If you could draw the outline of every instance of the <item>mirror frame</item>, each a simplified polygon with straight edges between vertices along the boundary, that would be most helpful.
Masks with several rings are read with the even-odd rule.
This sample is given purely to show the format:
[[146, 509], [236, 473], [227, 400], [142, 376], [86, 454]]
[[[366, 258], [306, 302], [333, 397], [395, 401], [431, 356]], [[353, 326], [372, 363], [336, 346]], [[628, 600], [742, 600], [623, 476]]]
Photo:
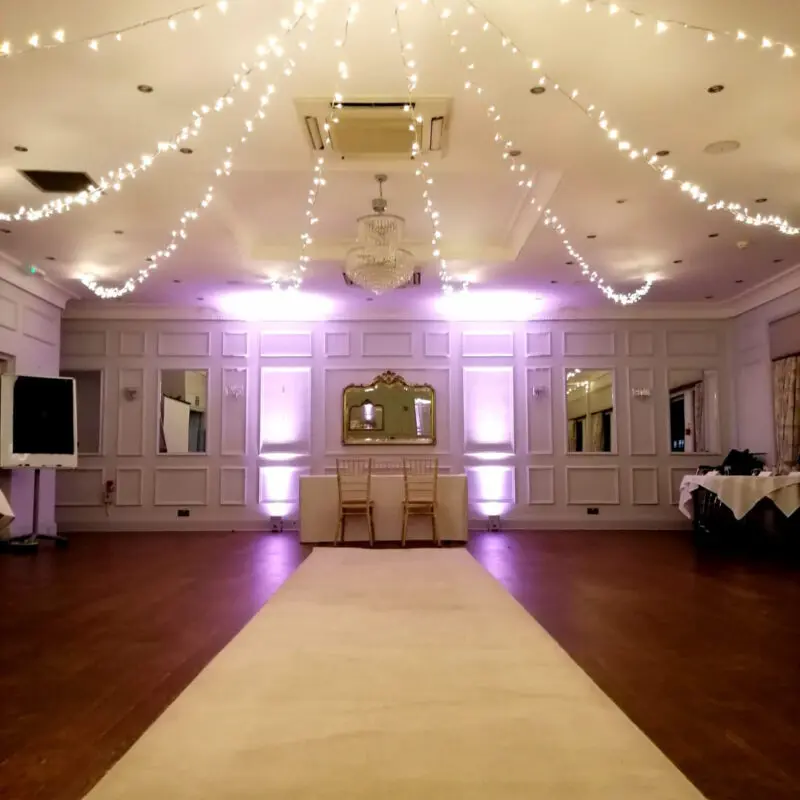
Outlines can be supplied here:
[[[562, 389], [562, 397], [565, 429], [563, 442], [566, 456], [619, 456], [619, 423], [617, 381], [616, 369], [612, 367], [598, 366], [565, 366], [563, 370]], [[611, 451], [569, 451], [569, 415], [567, 393], [567, 374], [576, 369], [584, 371], [607, 372], [611, 375], [611, 387], [614, 416], [611, 434]]]
[[[368, 384], [349, 384], [344, 387], [342, 394], [342, 431], [341, 440], [343, 446], [378, 446], [382, 445], [391, 446], [431, 446], [436, 444], [436, 393], [434, 387], [427, 383], [417, 384], [408, 382], [399, 374], [391, 370], [386, 370], [378, 375]], [[356, 390], [364, 390], [381, 386], [396, 386], [413, 390], [423, 390], [429, 392], [431, 397], [431, 432], [430, 436], [408, 439], [360, 439], [356, 441], [349, 438], [349, 409], [353, 406], [348, 406], [347, 400], [349, 392]]]
[[699, 458], [704, 456], [719, 457], [724, 456], [722, 445], [723, 428], [721, 416], [721, 397], [718, 392], [717, 403], [717, 428], [716, 435], [721, 447], [716, 451], [682, 452], [672, 450], [672, 443], [669, 405], [671, 400], [670, 377], [670, 372], [694, 371], [698, 370], [703, 373], [710, 372], [715, 372], [719, 382], [721, 375], [721, 370], [716, 366], [705, 367], [688, 365], [668, 365], [664, 372], [664, 379], [666, 388], [667, 408], [665, 428], [666, 451], [668, 456], [679, 458]]
[[[106, 384], [106, 372], [104, 368], [88, 368], [78, 367], [76, 368], [66, 368], [58, 373], [60, 377], [70, 377], [74, 378], [75, 373], [81, 373], [96, 372], [100, 374], [100, 407], [98, 410], [98, 444], [99, 446], [97, 451], [81, 451], [79, 446], [80, 442], [77, 443], [78, 449], [78, 456], [105, 456], [105, 434]], [[76, 398], [77, 396], [77, 385], [76, 387]]]
[[[180, 457], [199, 458], [209, 456], [209, 433], [208, 416], [212, 402], [211, 383], [211, 369], [208, 365], [196, 366], [188, 365], [180, 367], [158, 366], [156, 370], [156, 393], [155, 398], [156, 402], [155, 415], [156, 420], [155, 443], [156, 456], [172, 458]], [[206, 373], [206, 398], [207, 402], [206, 409], [206, 450], [202, 452], [192, 452], [180, 453], [160, 452], [160, 439], [162, 378], [162, 371], [190, 371]]]

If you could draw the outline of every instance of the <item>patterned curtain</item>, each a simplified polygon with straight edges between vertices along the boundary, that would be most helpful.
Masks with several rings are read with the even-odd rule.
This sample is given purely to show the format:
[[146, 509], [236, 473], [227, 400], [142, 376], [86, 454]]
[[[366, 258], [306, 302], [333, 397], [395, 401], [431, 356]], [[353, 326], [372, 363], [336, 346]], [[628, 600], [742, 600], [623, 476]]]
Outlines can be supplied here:
[[593, 413], [591, 419], [591, 452], [604, 452], [603, 416], [603, 412]]
[[776, 436], [776, 453], [778, 465], [788, 464], [792, 465], [796, 464], [800, 453], [800, 356], [792, 356], [778, 360], [773, 363], [773, 379], [774, 413]]
[[694, 437], [694, 446], [695, 452], [706, 452], [707, 448], [705, 438], [705, 420], [704, 416], [705, 408], [705, 386], [703, 380], [694, 386], [693, 393]]

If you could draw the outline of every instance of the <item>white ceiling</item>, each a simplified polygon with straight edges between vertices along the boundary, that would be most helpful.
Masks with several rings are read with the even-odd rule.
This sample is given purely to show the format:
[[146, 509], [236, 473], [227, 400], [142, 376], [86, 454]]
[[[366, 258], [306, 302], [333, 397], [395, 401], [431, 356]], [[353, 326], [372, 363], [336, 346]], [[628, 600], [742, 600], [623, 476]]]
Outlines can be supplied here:
[[[571, 266], [558, 236], [542, 225], [537, 203], [549, 203], [568, 227], [571, 239], [598, 272], [620, 291], [633, 291], [649, 273], [659, 279], [644, 303], [717, 303], [742, 293], [800, 262], [800, 238], [736, 224], [727, 214], [705, 211], [642, 164], [622, 158], [593, 123], [554, 90], [534, 97], [527, 91], [536, 81], [523, 58], [513, 56], [463, 14], [462, 0], [435, 1], [464, 19], [459, 40], [470, 46], [476, 78], [503, 115], [501, 130], [522, 150], [537, 185], [521, 190], [499, 156], [493, 127], [474, 93], [463, 92], [464, 70], [430, 6], [409, 0], [402, 21], [418, 62], [418, 97], [452, 97], [453, 109], [447, 155], [432, 165], [433, 191], [452, 271], [469, 276], [480, 289], [533, 291], [554, 307], [601, 307], [609, 302]], [[294, 104], [340, 91], [346, 99], [405, 99], [405, 80], [396, 40], [392, 35], [394, 0], [364, 0], [345, 47], [337, 50], [348, 3], [326, 0], [314, 33], [300, 28], [286, 43], [297, 67], [289, 79], [272, 70], [256, 74], [252, 89], [222, 113], [210, 115], [190, 154], [166, 153], [148, 171], [94, 206], [36, 223], [0, 223], [0, 255], [21, 264], [35, 263], [80, 298], [92, 298], [77, 279], [88, 272], [110, 282], [122, 281], [144, 266], [144, 257], [165, 244], [183, 211], [195, 205], [212, 179], [218, 186], [214, 205], [191, 229], [188, 242], [125, 302], [207, 304], [222, 292], [243, 290], [287, 271], [298, 255], [313, 160]], [[796, 101], [800, 59], [785, 59], [752, 43], [704, 42], [702, 35], [673, 29], [662, 37], [633, 26], [628, 16], [583, 12], [584, 2], [483, 0], [481, 7], [512, 35], [526, 54], [541, 59], [549, 73], [603, 109], [635, 144], [671, 151], [670, 163], [715, 196], [751, 204], [750, 208], [800, 220], [800, 108]], [[3, 123], [0, 127], [0, 211], [49, 201], [16, 173], [20, 169], [84, 170], [97, 179], [110, 169], [137, 159], [190, 121], [192, 112], [225, 92], [241, 62], [255, 59], [255, 48], [292, 13], [293, 2], [233, 1], [225, 17], [209, 12], [199, 24], [185, 18], [173, 33], [165, 23], [130, 33], [120, 43], [104, 42], [97, 53], [79, 44], [0, 60], [3, 91]], [[438, 294], [437, 269], [430, 261], [430, 232], [411, 163], [336, 163], [319, 197], [312, 261], [304, 289], [356, 307], [367, 297], [342, 282], [340, 256], [355, 236], [355, 218], [369, 210], [375, 171], [387, 171], [389, 209], [406, 217], [412, 248], [424, 264], [423, 286], [376, 300], [393, 310]], [[63, 27], [71, 39], [168, 13], [164, 0], [132, 0], [123, 4], [0, 0], [0, 38], [16, 42]], [[800, 43], [800, 21], [795, 0], [636, 0], [633, 7], [643, 12]], [[212, 176], [227, 143], [236, 144], [266, 82], [278, 89], [264, 119], [236, 156], [230, 178]], [[703, 154], [704, 145], [723, 138], [741, 141], [738, 152], [720, 156]], [[338, 61], [348, 63], [350, 79], [338, 86]], [[136, 91], [141, 82], [155, 86], [149, 96]], [[726, 86], [718, 95], [705, 91], [713, 83]], [[309, 44], [305, 54], [295, 48], [301, 39]]]

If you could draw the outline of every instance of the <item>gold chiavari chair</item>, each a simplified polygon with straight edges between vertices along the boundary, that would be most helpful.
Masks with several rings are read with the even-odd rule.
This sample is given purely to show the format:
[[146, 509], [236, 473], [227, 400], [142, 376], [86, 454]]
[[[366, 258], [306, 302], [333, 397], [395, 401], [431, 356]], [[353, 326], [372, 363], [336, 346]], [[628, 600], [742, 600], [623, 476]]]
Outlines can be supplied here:
[[403, 458], [404, 493], [402, 534], [401, 539], [401, 545], [405, 547], [409, 517], [413, 515], [422, 516], [429, 516], [431, 520], [432, 538], [437, 545], [441, 545], [441, 541], [438, 536], [436, 524], [437, 520], [438, 490], [438, 473], [439, 469], [438, 458], [433, 457]]
[[374, 545], [375, 536], [374, 527], [374, 503], [371, 498], [372, 458], [343, 458], [336, 460], [337, 481], [339, 504], [337, 529], [334, 540], [334, 545], [344, 541], [347, 517], [358, 516], [366, 517], [370, 546]]

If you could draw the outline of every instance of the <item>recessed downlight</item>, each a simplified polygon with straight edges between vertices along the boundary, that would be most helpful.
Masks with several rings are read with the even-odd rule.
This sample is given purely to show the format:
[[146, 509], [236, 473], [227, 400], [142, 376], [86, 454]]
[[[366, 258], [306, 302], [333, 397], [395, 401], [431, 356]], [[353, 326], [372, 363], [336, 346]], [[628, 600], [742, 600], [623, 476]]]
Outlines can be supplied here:
[[180, 284], [181, 282], [181, 280], [179, 279], [173, 279], [172, 283], [173, 282], [175, 284]]
[[706, 295], [705, 298], [707, 300], [711, 300], [715, 297], [712, 295]]
[[741, 146], [740, 142], [733, 140], [721, 140], [708, 144], [704, 149], [705, 154], [718, 155], [726, 154], [738, 150]]
[[45, 259], [49, 261], [56, 261], [56, 258], [52, 256], [46, 256]]
[[773, 259], [773, 263], [781, 263], [785, 260], [782, 258], [775, 258], [777, 259]]
[[7, 235], [12, 233], [11, 229], [6, 228], [2, 228], [1, 230], [0, 228], [0, 233], [5, 234]]
[[597, 238], [597, 234], [589, 234], [588, 236], [587, 234], [587, 239], [595, 239]]
[[719, 233], [712, 233], [708, 235], [708, 238], [717, 238], [719, 237]]
[[193, 149], [188, 147], [182, 147], [179, 149], [179, 153], [189, 155], [194, 153]]
[[28, 152], [28, 147], [21, 145], [16, 145], [15, 147], [14, 145], [14, 150], [21, 153], [25, 153]]
[[113, 231], [114, 234], [119, 236], [124, 234], [124, 231], [120, 229], [117, 229]]
[[665, 157], [670, 155], [672, 151], [665, 149], [656, 152], [657, 157]]
[[530, 93], [534, 95], [539, 95], [543, 94], [547, 90], [545, 86], [538, 85], [530, 88]]
[[725, 89], [724, 85], [720, 84], [716, 84], [708, 87], [706, 91], [710, 94], [714, 94], [721, 93]]
[[571, 266], [572, 264], [573, 266], [575, 262], [570, 260], [571, 261], [566, 261], [565, 264]]
[[742, 284], [744, 282], [743, 279], [738, 279], [734, 282], [737, 284]]
[[556, 280], [551, 280], [550, 283], [554, 285], [558, 283], [558, 281]]
[[760, 197], [762, 198], [756, 198], [754, 202], [759, 204], [766, 203], [769, 199], [765, 197]]
[[617, 205], [618, 204], [624, 204], [628, 201], [627, 200], [626, 198], [620, 198], [616, 200]]
[[146, 84], [140, 84], [136, 87], [138, 91], [145, 94], [151, 94], [154, 90], [153, 86]]
[[682, 264], [683, 262], [683, 260], [681, 259], [677, 259], [673, 261], [673, 264]]

